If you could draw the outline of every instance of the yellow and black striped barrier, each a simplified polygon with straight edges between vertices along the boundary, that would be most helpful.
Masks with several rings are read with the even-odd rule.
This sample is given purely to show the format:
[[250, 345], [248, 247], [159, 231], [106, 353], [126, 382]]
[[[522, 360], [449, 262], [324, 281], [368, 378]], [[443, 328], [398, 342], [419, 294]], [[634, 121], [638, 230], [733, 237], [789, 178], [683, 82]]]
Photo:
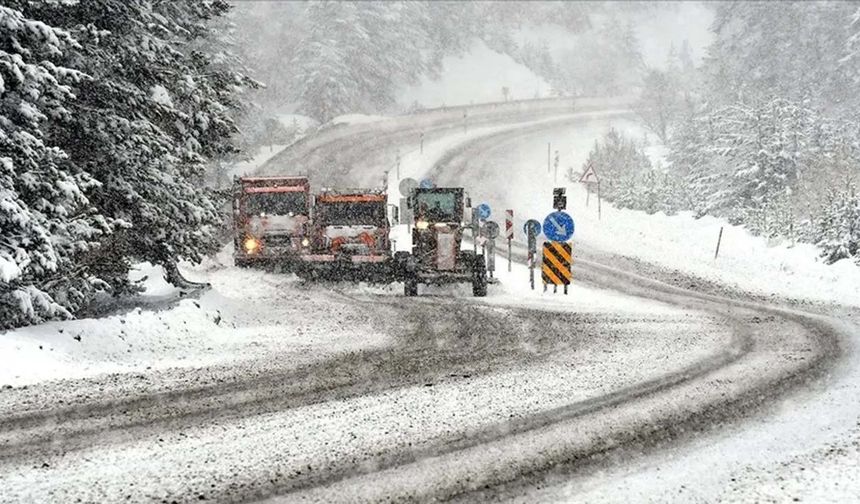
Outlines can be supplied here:
[[542, 278], [545, 291], [547, 285], [563, 285], [565, 294], [567, 293], [567, 285], [571, 284], [572, 276], [571, 268], [572, 262], [572, 247], [570, 243], [551, 241], [546, 241], [543, 246]]

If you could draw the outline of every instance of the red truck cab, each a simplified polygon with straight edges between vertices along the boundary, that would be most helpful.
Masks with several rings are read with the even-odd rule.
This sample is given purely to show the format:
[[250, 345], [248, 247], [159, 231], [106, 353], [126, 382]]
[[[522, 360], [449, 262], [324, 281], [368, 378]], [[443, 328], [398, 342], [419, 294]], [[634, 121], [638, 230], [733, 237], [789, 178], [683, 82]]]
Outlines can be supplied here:
[[243, 177], [234, 179], [233, 202], [234, 232], [234, 260], [236, 265], [243, 266], [254, 264], [269, 263], [292, 269], [301, 262], [301, 257], [310, 250], [309, 225], [311, 214], [311, 202], [310, 185], [307, 177], [295, 176], [269, 176], [265, 177]]
[[336, 279], [346, 278], [382, 281], [390, 277], [391, 248], [387, 196], [384, 190], [373, 190], [362, 189], [338, 191], [323, 190], [315, 197], [311, 244], [312, 253], [307, 258], [305, 266], [312, 276]]

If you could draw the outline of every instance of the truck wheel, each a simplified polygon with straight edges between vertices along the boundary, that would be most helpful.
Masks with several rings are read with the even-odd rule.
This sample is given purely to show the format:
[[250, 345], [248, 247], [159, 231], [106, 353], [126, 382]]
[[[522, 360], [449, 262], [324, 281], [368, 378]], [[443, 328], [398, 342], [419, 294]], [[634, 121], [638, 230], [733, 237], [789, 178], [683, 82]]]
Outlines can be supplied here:
[[250, 267], [250, 262], [242, 258], [235, 257], [234, 260], [234, 265], [237, 267], [242, 268], [246, 268]]
[[408, 276], [408, 265], [410, 254], [404, 251], [398, 251], [394, 253], [392, 264], [393, 281], [405, 281]]
[[484, 261], [483, 255], [477, 255], [473, 264], [472, 273], [472, 287], [474, 297], [485, 297], [487, 294], [487, 280], [486, 267]]
[[410, 297], [417, 296], [418, 292], [418, 277], [414, 275], [408, 275], [404, 280], [404, 296]]

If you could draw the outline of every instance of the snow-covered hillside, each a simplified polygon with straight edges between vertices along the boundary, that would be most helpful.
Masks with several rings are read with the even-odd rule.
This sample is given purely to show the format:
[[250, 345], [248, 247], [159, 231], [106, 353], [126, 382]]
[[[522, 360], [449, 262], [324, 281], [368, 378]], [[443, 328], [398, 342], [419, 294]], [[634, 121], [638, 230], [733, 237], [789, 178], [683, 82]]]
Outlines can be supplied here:
[[443, 59], [441, 72], [438, 80], [423, 76], [418, 84], [400, 89], [396, 100], [404, 109], [408, 109], [414, 104], [427, 108], [504, 101], [503, 86], [509, 89], [509, 99], [527, 99], [537, 97], [547, 97], [550, 91], [550, 85], [542, 78], [507, 55], [501, 54], [490, 49], [481, 40], [475, 40], [467, 53], [461, 56], [448, 56]]

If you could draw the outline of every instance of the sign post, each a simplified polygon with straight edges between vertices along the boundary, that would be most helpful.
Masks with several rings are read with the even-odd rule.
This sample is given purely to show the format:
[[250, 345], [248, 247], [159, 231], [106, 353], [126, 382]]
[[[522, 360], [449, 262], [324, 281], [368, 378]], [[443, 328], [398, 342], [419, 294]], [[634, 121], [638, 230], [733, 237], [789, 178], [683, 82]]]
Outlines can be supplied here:
[[551, 144], [552, 143], [548, 142], [547, 147], [547, 173], [549, 174], [551, 171]]
[[505, 213], [506, 214], [505, 229], [507, 242], [508, 262], [508, 272], [511, 272], [512, 268], [512, 242], [514, 234], [513, 227], [513, 209], [507, 209]]
[[[473, 238], [477, 238], [479, 234], [480, 230], [480, 221], [484, 221], [488, 220], [491, 214], [491, 209], [489, 205], [485, 203], [481, 203], [481, 204], [474, 208], [473, 209], [472, 221], [473, 229]], [[477, 248], [475, 248], [475, 252], [477, 252]]]
[[598, 180], [597, 185], [598, 206], [598, 218], [600, 221], [601, 217], [601, 200], [600, 187], [600, 183]]
[[397, 151], [395, 160], [396, 168], [396, 177], [399, 181], [400, 180], [400, 176], [401, 156], [399, 151]]
[[541, 229], [541, 224], [538, 220], [530, 219], [524, 224], [524, 231], [527, 236], [528, 254], [528, 261], [530, 284], [532, 290], [534, 290], [534, 269], [536, 249], [536, 243], [537, 237], [540, 233]]
[[495, 268], [495, 250], [494, 252], [495, 239], [499, 234], [499, 227], [497, 223], [492, 221], [486, 221], [482, 227], [481, 231], [481, 235], [486, 238], [485, 247], [486, 252], [485, 255], [486, 264], [490, 279], [492, 279]]
[[571, 282], [572, 246], [567, 242], [573, 236], [575, 228], [574, 222], [570, 215], [561, 210], [557, 210], [546, 217], [543, 224], [543, 232], [549, 240], [545, 242], [543, 247], [542, 278], [545, 292], [548, 284], [553, 284], [554, 288], [553, 292], [557, 292], [557, 285], [564, 285], [564, 294], [567, 294], [567, 286]]
[[474, 253], [477, 253], [478, 240], [479, 224], [479, 209], [476, 207], [471, 207], [471, 221], [470, 225], [472, 237], [473, 245], [473, 249]]

